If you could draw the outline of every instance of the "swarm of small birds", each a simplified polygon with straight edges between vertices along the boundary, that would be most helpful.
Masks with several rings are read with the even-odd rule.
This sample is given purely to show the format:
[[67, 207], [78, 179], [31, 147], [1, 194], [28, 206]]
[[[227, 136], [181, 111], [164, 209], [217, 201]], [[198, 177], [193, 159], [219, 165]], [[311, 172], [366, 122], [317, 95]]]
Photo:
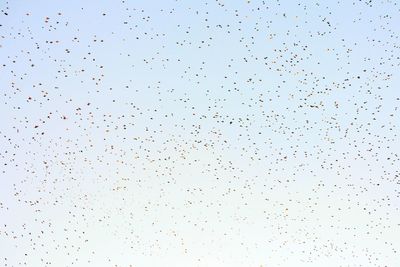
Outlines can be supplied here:
[[158, 267], [216, 266], [243, 267], [400, 266], [400, 2], [396, 0], [346, 0], [332, 1], [310, 0], [253, 0], [224, 1], [220, 0], [98, 1], [5, 1], [0, 3], [0, 266], [57, 267], [71, 266]]

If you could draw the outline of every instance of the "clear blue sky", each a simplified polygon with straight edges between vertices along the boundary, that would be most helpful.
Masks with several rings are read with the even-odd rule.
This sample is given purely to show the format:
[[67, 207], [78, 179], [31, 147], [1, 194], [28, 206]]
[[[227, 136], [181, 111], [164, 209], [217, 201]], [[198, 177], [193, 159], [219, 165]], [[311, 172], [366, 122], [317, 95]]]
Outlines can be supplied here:
[[285, 266], [400, 266], [399, 161], [399, 128], [400, 3], [396, 1], [135, 1], [37, 1], [1, 1], [0, 6], [0, 248], [0, 266], [262, 266], [266, 267]]

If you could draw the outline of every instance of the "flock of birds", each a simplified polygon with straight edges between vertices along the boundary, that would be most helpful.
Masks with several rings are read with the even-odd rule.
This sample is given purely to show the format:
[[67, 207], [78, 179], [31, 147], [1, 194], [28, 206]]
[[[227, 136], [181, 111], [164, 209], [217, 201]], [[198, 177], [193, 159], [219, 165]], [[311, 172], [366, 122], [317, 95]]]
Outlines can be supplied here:
[[400, 266], [400, 90], [400, 2], [395, 0], [305, 1], [260, 0], [236, 1], [207, 0], [195, 1], [174, 0], [152, 1], [38, 1], [29, 2], [5, 1], [0, 2], [0, 172], [0, 266], [58, 266], [306, 266]]

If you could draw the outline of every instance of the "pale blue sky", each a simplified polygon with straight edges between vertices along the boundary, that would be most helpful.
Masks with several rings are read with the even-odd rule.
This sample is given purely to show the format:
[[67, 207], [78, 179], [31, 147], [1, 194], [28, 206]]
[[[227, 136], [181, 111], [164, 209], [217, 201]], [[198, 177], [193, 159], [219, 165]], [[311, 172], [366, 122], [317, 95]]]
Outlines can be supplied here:
[[400, 265], [399, 160], [399, 29], [400, 21], [398, 1], [118, 1], [39, 1], [0, 2], [0, 91], [1, 95], [0, 152], [0, 266], [11, 266], [288, 266], [396, 266]]

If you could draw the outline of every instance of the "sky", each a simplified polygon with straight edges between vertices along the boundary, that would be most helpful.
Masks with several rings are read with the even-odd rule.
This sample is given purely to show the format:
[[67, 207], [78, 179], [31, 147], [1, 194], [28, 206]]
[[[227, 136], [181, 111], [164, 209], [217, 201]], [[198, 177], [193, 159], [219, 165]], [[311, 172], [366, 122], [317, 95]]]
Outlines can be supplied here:
[[400, 2], [388, 0], [312, 1], [257, 1], [165, 0], [161, 1], [49, 0], [23, 1], [0, 1], [0, 266], [149, 266], [234, 266], [277, 267], [400, 266], [400, 111]]

